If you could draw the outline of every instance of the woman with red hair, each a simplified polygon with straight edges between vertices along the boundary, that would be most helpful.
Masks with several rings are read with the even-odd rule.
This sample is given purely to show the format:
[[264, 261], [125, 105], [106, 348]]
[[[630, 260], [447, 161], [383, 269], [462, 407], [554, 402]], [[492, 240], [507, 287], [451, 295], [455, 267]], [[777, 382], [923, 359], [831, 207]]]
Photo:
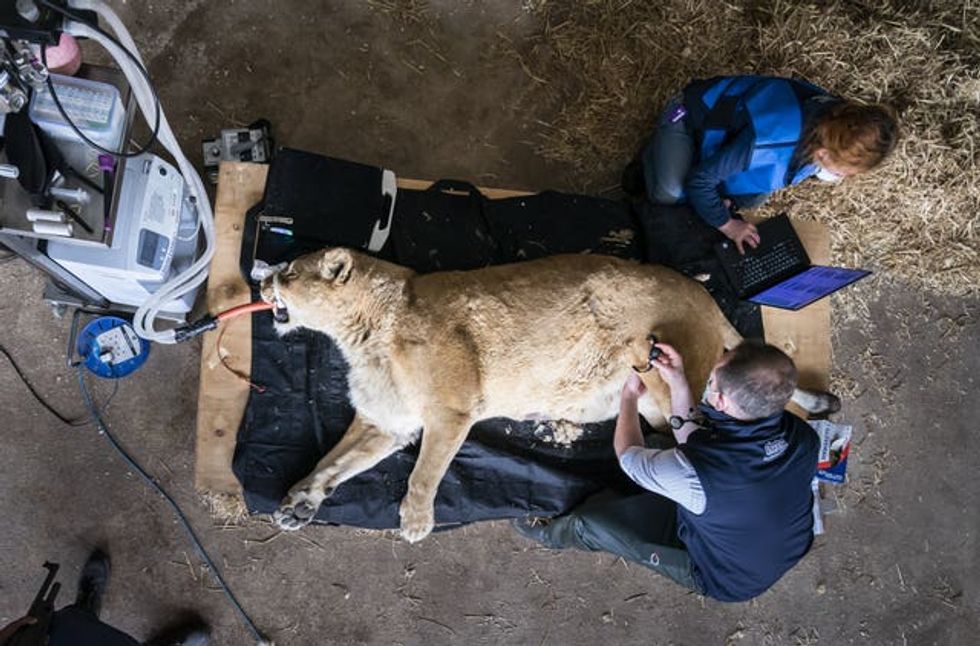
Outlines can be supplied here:
[[630, 165], [624, 177], [624, 186], [631, 194], [644, 194], [654, 204], [688, 203], [699, 216], [734, 241], [741, 252], [745, 243], [755, 247], [760, 240], [755, 226], [732, 216], [731, 206], [749, 208], [762, 204], [772, 192], [814, 176], [823, 181], [835, 181], [876, 168], [891, 152], [898, 142], [898, 126], [894, 111], [885, 105], [869, 105], [843, 99], [805, 81], [765, 76], [733, 76], [694, 81], [668, 103], [653, 134], [636, 163]]

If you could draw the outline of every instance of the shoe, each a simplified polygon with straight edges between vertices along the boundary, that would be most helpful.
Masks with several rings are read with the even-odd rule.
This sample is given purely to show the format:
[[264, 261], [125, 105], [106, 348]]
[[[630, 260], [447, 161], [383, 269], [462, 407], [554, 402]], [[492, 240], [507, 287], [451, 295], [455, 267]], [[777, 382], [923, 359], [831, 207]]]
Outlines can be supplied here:
[[646, 189], [642, 163], [635, 157], [625, 168], [621, 177], [621, 187], [628, 196], [637, 199], [643, 199], [646, 195]]
[[208, 646], [210, 643], [210, 631], [206, 628], [196, 628], [189, 631], [172, 644], [175, 646]]
[[511, 519], [511, 525], [514, 530], [524, 537], [551, 547], [552, 545], [548, 535], [548, 527], [552, 519], [540, 517], [523, 517]]
[[173, 625], [146, 642], [146, 646], [207, 646], [211, 643], [209, 627], [199, 618], [195, 617]]
[[97, 548], [91, 553], [80, 574], [75, 606], [88, 612], [97, 617], [100, 613], [111, 570], [110, 557]]

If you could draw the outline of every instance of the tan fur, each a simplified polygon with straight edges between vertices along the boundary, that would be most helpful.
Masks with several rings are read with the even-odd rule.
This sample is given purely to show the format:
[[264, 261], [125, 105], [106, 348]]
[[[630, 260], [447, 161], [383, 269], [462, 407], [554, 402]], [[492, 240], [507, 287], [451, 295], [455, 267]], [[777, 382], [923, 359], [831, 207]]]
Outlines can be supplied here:
[[[603, 421], [618, 414], [619, 391], [633, 367], [647, 367], [651, 333], [680, 349], [694, 394], [700, 393], [717, 358], [741, 339], [701, 285], [667, 268], [590, 255], [562, 256], [465, 272], [444, 272], [425, 275], [338, 247], [304, 256], [262, 286], [264, 299], [279, 298], [288, 308], [290, 320], [280, 331], [302, 326], [328, 334], [337, 342], [350, 366], [350, 396], [358, 415], [344, 437], [307, 478], [294, 486], [275, 517], [281, 527], [292, 530], [306, 524], [332, 489], [423, 434], [420, 454], [401, 507], [402, 535], [413, 542], [427, 536], [433, 525], [433, 501], [441, 478], [473, 423], [491, 417], [562, 419], [577, 423]], [[669, 411], [669, 392], [654, 369], [641, 374], [650, 394], [641, 400], [641, 413], [654, 424], [663, 420], [657, 411]]]

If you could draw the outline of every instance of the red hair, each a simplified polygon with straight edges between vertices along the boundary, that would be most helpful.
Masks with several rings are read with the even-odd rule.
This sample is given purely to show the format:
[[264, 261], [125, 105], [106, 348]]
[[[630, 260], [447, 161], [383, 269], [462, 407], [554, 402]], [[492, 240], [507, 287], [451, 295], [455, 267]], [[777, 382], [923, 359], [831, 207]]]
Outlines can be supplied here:
[[875, 168], [894, 150], [899, 139], [899, 130], [894, 109], [881, 104], [866, 105], [845, 101], [828, 109], [825, 113], [819, 116], [806, 139], [806, 156], [811, 159], [815, 151], [820, 148], [825, 148], [832, 162], [864, 172]]

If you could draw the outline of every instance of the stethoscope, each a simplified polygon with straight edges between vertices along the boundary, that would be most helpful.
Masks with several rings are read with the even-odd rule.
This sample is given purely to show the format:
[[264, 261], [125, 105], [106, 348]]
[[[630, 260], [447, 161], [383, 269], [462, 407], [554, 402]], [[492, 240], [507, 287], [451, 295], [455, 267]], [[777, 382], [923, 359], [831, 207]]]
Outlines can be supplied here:
[[[692, 423], [701, 429], [710, 429], [714, 427], [714, 423], [704, 415], [692, 407], [690, 410], [690, 417], [684, 417], [677, 415], [672, 415], [668, 417], [668, 422], [672, 430], [678, 430], [683, 427], [686, 423]], [[659, 339], [653, 333], [647, 337], [651, 344], [647, 365], [641, 368], [633, 366], [633, 370], [638, 373], [646, 373], [653, 369], [655, 362], [664, 352], [655, 346]]]

